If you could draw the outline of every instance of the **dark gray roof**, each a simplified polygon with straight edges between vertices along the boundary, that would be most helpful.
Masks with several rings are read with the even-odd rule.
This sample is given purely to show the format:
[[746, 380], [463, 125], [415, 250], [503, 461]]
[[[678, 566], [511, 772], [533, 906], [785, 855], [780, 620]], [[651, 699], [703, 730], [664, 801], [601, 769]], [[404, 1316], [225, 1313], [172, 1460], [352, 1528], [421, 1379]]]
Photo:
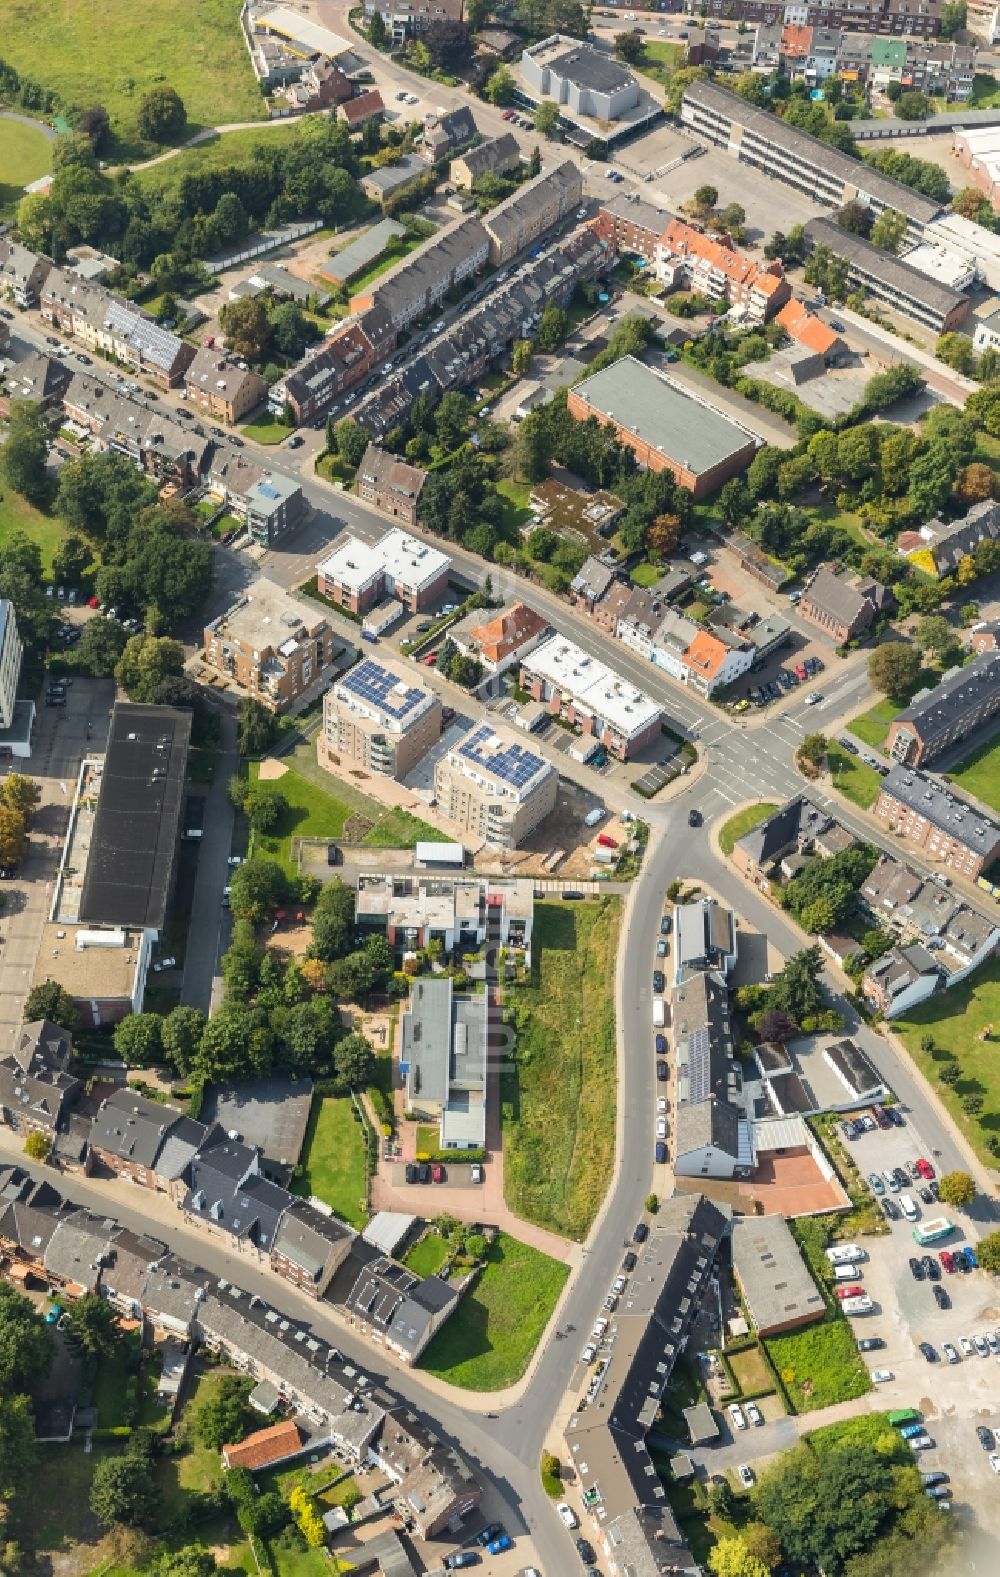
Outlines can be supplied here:
[[822, 1319], [826, 1311], [826, 1304], [783, 1217], [772, 1215], [734, 1217], [731, 1230], [733, 1268], [738, 1277], [752, 1322], [757, 1329], [766, 1331], [787, 1321], [807, 1317]]
[[554, 75], [578, 86], [605, 93], [614, 93], [636, 81], [631, 72], [623, 65], [598, 52], [585, 43], [575, 44], [563, 53], [544, 63]]
[[180, 1178], [197, 1151], [209, 1142], [210, 1126], [184, 1115], [171, 1125], [156, 1158], [155, 1171], [159, 1176], [172, 1180]]
[[989, 942], [1000, 921], [997, 917], [986, 915], [963, 904], [951, 916], [942, 933], [947, 943], [971, 956], [975, 954]]
[[825, 245], [837, 256], [880, 281], [899, 295], [933, 312], [946, 315], [969, 298], [965, 294], [934, 280], [892, 253], [876, 246], [862, 237], [844, 229], [832, 219], [814, 218], [805, 224], [805, 236], [810, 246]]
[[945, 675], [937, 686], [922, 692], [896, 716], [897, 724], [910, 725], [927, 746], [939, 735], [950, 732], [964, 715], [978, 716], [985, 704], [1000, 711], [1000, 650], [982, 652], [963, 667], [953, 669]]
[[737, 1161], [741, 1155], [741, 1111], [724, 1098], [712, 1096], [704, 1100], [677, 1105], [675, 1135], [675, 1149], [678, 1160], [686, 1156], [711, 1147]]
[[190, 1185], [183, 1202], [184, 1212], [230, 1234], [238, 1240], [247, 1240], [266, 1253], [271, 1252], [281, 1218], [294, 1199], [286, 1190], [256, 1173], [245, 1171], [247, 1156], [256, 1167], [256, 1153], [234, 1142], [228, 1142], [194, 1157], [189, 1166]]
[[121, 1228], [115, 1234], [100, 1274], [101, 1287], [122, 1297], [140, 1301], [152, 1266], [166, 1255], [166, 1245], [148, 1234], [137, 1234], [126, 1228]]
[[611, 418], [645, 443], [697, 475], [715, 467], [760, 439], [728, 416], [720, 408], [631, 356], [626, 356], [577, 383], [574, 393], [606, 418]]
[[862, 1097], [884, 1085], [880, 1074], [866, 1054], [851, 1039], [844, 1039], [825, 1048], [823, 1056], [840, 1075], [853, 1094]]
[[69, 1035], [46, 1020], [23, 1026], [12, 1054], [0, 1061], [0, 1106], [33, 1124], [56, 1131], [68, 1106], [76, 1100], [80, 1091], [80, 1081], [65, 1071], [72, 1051], [72, 1041]]
[[299, 1200], [292, 1203], [282, 1217], [271, 1250], [284, 1256], [312, 1276], [314, 1280], [319, 1280], [328, 1262], [332, 1248], [354, 1235], [351, 1229], [335, 1217], [318, 1210], [306, 1202]]
[[894, 948], [870, 964], [865, 972], [867, 978], [876, 984], [891, 1001], [923, 976], [939, 976], [940, 970], [934, 956], [918, 943], [905, 948]]
[[948, 833], [968, 848], [986, 856], [1000, 843], [1000, 826], [966, 801], [958, 798], [935, 779], [914, 769], [894, 767], [883, 781], [882, 791], [924, 818], [939, 829]]
[[175, 1122], [181, 1120], [182, 1115], [178, 1109], [150, 1100], [136, 1091], [126, 1087], [117, 1090], [104, 1101], [93, 1124], [91, 1135], [91, 1146], [141, 1166], [152, 1169], [167, 1134]]
[[44, 1263], [46, 1272], [63, 1280], [81, 1285], [89, 1291], [97, 1290], [102, 1259], [110, 1250], [112, 1239], [119, 1225], [112, 1219], [95, 1216], [85, 1210], [77, 1210], [62, 1216], [45, 1250]]
[[763, 868], [780, 858], [786, 851], [797, 847], [800, 839], [814, 837], [827, 829], [831, 820], [829, 815], [804, 796], [796, 796], [740, 838], [738, 845], [758, 867]]
[[840, 622], [851, 626], [867, 607], [874, 610], [879, 605], [878, 586], [871, 578], [857, 577], [847, 572], [837, 574], [828, 564], [819, 567], [803, 592], [803, 600], [814, 604]]
[[193, 1320], [202, 1294], [209, 1281], [207, 1272], [174, 1255], [168, 1255], [159, 1261], [148, 1273], [142, 1299], [144, 1308], [154, 1316], [160, 1316], [187, 1324]]

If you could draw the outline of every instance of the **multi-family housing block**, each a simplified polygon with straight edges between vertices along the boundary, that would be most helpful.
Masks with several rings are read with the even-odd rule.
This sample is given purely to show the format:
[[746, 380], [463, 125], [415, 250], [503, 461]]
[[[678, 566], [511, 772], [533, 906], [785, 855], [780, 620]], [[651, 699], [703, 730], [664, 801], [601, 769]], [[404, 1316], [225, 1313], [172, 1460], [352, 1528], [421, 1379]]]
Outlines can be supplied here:
[[406, 776], [440, 737], [442, 708], [437, 694], [415, 681], [411, 670], [396, 662], [366, 658], [339, 678], [324, 694], [323, 733], [318, 757], [320, 765], [338, 770], [344, 761], [356, 762], [375, 774], [400, 780]]
[[921, 692], [891, 722], [885, 748], [892, 759], [902, 764], [919, 767], [930, 763], [1000, 713], [1000, 651], [986, 650], [964, 666], [947, 672], [936, 687]]
[[385, 513], [412, 527], [417, 523], [417, 506], [427, 473], [419, 468], [405, 462], [370, 442], [358, 467], [356, 484], [359, 496]]
[[451, 562], [444, 553], [396, 527], [372, 545], [352, 536], [345, 537], [329, 556], [317, 566], [317, 585], [321, 595], [357, 614], [364, 614], [384, 599], [395, 598], [410, 613], [419, 612], [433, 605], [447, 589]]
[[974, 880], [990, 865], [1000, 852], [1000, 826], [967, 801], [957, 798], [949, 789], [920, 771], [896, 766], [883, 781], [873, 811], [876, 819], [899, 835], [925, 850], [930, 857], [948, 869]]
[[662, 712], [657, 703], [577, 645], [556, 634], [529, 654], [521, 663], [520, 682], [536, 701], [544, 702], [553, 714], [580, 728], [582, 734], [621, 759], [629, 759], [661, 733]]
[[447, 750], [435, 766], [434, 789], [441, 813], [470, 834], [503, 848], [517, 848], [554, 809], [558, 790], [558, 774], [552, 764], [508, 730], [487, 722], [475, 726], [459, 743]]
[[680, 285], [741, 309], [748, 323], [760, 324], [769, 320], [791, 298], [791, 288], [784, 276], [781, 260], [759, 263], [736, 252], [728, 235], [711, 238], [683, 220], [671, 219], [657, 242], [655, 257], [656, 277], [672, 288]]
[[262, 577], [229, 610], [212, 621], [203, 632], [203, 661], [246, 693], [275, 711], [285, 710], [307, 692], [328, 671], [338, 648], [331, 626], [321, 610], [295, 598], [277, 584]]

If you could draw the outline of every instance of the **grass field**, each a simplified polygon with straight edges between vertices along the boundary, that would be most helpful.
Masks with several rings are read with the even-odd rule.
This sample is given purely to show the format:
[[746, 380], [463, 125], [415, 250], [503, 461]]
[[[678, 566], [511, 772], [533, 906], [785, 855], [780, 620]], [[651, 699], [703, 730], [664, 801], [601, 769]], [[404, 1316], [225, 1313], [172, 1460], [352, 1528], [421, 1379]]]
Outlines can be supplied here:
[[[900, 1035], [915, 1062], [934, 1081], [938, 1095], [985, 1163], [995, 1167], [997, 1163], [986, 1148], [986, 1139], [1000, 1135], [1000, 1060], [997, 1041], [1000, 1036], [1000, 960], [994, 958], [980, 968], [971, 978], [915, 1007], [906, 1017], [895, 1020], [892, 1028]], [[950, 1051], [962, 1073], [956, 1084], [950, 1087], [941, 1081], [940, 1072]], [[976, 1094], [984, 1099], [984, 1111], [977, 1117], [971, 1117], [963, 1110], [963, 1097]], [[920, 1041], [929, 1034], [936, 1045], [933, 1053], [920, 1050]], [[996, 1033], [991, 1040], [979, 1039], [986, 1026], [996, 1026]]]
[[224, 133], [199, 143], [148, 169], [138, 169], [134, 177], [150, 195], [168, 192], [189, 175], [224, 166], [244, 158], [257, 147], [266, 146], [281, 138], [281, 145], [300, 134], [302, 123], [288, 120]]
[[374, 262], [348, 282], [348, 289], [352, 295], [365, 289], [385, 272], [422, 245], [430, 237], [415, 233], [401, 237], [397, 237], [385, 254]]
[[885, 697], [875, 707], [853, 719], [848, 725], [849, 732], [866, 744], [879, 750], [883, 747], [890, 726], [903, 704], [889, 697]]
[[636, 69], [664, 85], [669, 83], [677, 69], [685, 63], [685, 47], [681, 44], [675, 44], [664, 41], [654, 41], [646, 39], [643, 54]]
[[732, 1355], [727, 1360], [744, 1394], [753, 1395], [774, 1389], [774, 1381], [765, 1359], [759, 1347], [756, 1346]]
[[948, 775], [960, 789], [971, 795], [996, 812], [1000, 814], [1000, 740], [994, 739], [985, 743], [972, 752], [959, 767], [949, 769]]
[[447, 1257], [448, 1249], [443, 1239], [435, 1232], [428, 1232], [405, 1256], [404, 1262], [411, 1271], [420, 1276], [435, 1275]]
[[532, 983], [518, 990], [512, 1002], [516, 1040], [512, 1069], [502, 1076], [505, 1201], [517, 1215], [579, 1241], [586, 1235], [604, 1195], [613, 1162], [616, 1107], [616, 1059], [613, 976], [621, 914], [620, 900], [611, 897], [572, 906], [544, 902], [535, 906]]
[[727, 857], [732, 855], [735, 845], [742, 837], [775, 811], [778, 807], [772, 802], [760, 802], [746, 807], [725, 822], [719, 833], [719, 844], [722, 851]]
[[881, 778], [875, 770], [866, 766], [859, 759], [831, 743], [827, 751], [827, 759], [834, 787], [851, 801], [862, 808], [869, 809], [878, 797]]
[[292, 1185], [294, 1192], [304, 1197], [314, 1195], [325, 1202], [343, 1219], [356, 1228], [361, 1228], [367, 1220], [367, 1212], [363, 1202], [366, 1196], [366, 1167], [364, 1134], [361, 1124], [354, 1119], [352, 1104], [348, 1097], [314, 1098], [301, 1161], [302, 1175], [295, 1178]]
[[530, 520], [532, 513], [529, 503], [530, 487], [516, 482], [511, 479], [502, 479], [497, 484], [496, 490], [504, 507], [504, 523], [512, 526], [518, 530]]
[[771, 1338], [765, 1344], [771, 1362], [784, 1383], [796, 1411], [800, 1413], [822, 1408], [867, 1394], [872, 1387], [868, 1371], [860, 1356], [848, 1321], [840, 1314], [808, 1327]]
[[662, 575], [663, 571], [656, 565], [648, 561], [642, 561], [630, 573], [630, 579], [634, 585], [641, 587], [649, 587], [655, 585]]
[[[295, 764], [274, 784], [289, 804], [273, 835], [255, 835], [253, 847], [278, 859], [290, 873], [297, 869], [291, 855], [291, 839], [295, 837], [340, 838], [352, 817], [357, 820], [352, 832], [362, 832], [359, 840], [374, 847], [413, 847], [418, 840], [443, 841], [444, 835], [403, 809], [388, 809], [326, 774], [315, 762], [314, 748], [306, 745], [285, 760]], [[335, 792], [331, 792], [313, 778], [313, 773], [322, 775]], [[251, 764], [251, 776], [257, 778], [258, 764]]]
[[246, 424], [242, 430], [245, 436], [262, 445], [277, 445], [290, 435], [294, 428], [275, 420], [263, 420]]
[[157, 84], [168, 82], [183, 99], [190, 123], [203, 124], [256, 120], [264, 115], [263, 101], [252, 71], [239, 23], [240, 0], [177, 0], [168, 6], [143, 9], [140, 26], [131, 0], [41, 0], [7, 0], [3, 7], [2, 54], [15, 69], [60, 94], [64, 110], [101, 103], [108, 109], [115, 133], [126, 142], [136, 141], [136, 111], [144, 93]]
[[0, 119], [0, 213], [12, 214], [24, 193], [23, 187], [51, 171], [52, 141], [40, 130], [33, 126], [9, 119]]
[[488, 1254], [487, 1262], [471, 1292], [467, 1292], [445, 1326], [436, 1334], [420, 1359], [420, 1367], [460, 1388], [474, 1390], [497, 1390], [511, 1384], [523, 1374], [555, 1306], [569, 1271], [567, 1266], [501, 1232]]
[[[0, 490], [0, 543], [4, 542], [14, 531], [21, 531], [40, 547], [44, 570], [51, 572], [53, 554], [67, 532], [62, 520], [42, 513], [5, 486]], [[0, 128], [6, 123], [0, 121]]]

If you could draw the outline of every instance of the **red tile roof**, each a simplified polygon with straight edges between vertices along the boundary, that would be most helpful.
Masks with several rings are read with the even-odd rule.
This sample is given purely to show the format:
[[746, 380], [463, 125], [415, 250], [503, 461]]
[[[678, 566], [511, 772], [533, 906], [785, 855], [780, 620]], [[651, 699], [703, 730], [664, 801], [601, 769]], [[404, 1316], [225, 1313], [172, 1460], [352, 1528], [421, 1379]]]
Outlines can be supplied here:
[[254, 1471], [281, 1461], [298, 1452], [301, 1446], [301, 1438], [298, 1427], [292, 1420], [286, 1420], [249, 1435], [241, 1443], [225, 1445], [222, 1453], [226, 1468], [242, 1467]]
[[777, 314], [777, 320], [795, 340], [814, 352], [823, 355], [829, 355], [839, 342], [839, 336], [799, 302], [794, 300], [787, 303]]

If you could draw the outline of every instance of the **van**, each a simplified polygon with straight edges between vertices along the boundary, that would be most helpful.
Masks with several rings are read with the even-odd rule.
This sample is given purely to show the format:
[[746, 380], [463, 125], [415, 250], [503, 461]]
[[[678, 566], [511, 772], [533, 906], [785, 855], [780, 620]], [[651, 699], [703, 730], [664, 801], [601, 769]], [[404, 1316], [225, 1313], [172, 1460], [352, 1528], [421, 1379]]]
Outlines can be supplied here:
[[662, 1029], [665, 1025], [665, 1003], [662, 997], [657, 997], [653, 1003], [653, 1023], [655, 1028]]
[[909, 1221], [916, 1221], [918, 1217], [918, 1210], [915, 1202], [912, 1196], [906, 1193], [901, 1193], [898, 1202], [905, 1218]]
[[865, 1251], [855, 1244], [845, 1244], [831, 1247], [826, 1250], [827, 1257], [833, 1265], [854, 1263], [864, 1260], [866, 1256]]
[[856, 1281], [861, 1273], [853, 1264], [837, 1264], [834, 1268], [834, 1278], [836, 1283], [852, 1282]]
[[841, 1304], [842, 1311], [848, 1315], [863, 1315], [872, 1312], [874, 1306], [871, 1299], [867, 1294], [844, 1299]]

